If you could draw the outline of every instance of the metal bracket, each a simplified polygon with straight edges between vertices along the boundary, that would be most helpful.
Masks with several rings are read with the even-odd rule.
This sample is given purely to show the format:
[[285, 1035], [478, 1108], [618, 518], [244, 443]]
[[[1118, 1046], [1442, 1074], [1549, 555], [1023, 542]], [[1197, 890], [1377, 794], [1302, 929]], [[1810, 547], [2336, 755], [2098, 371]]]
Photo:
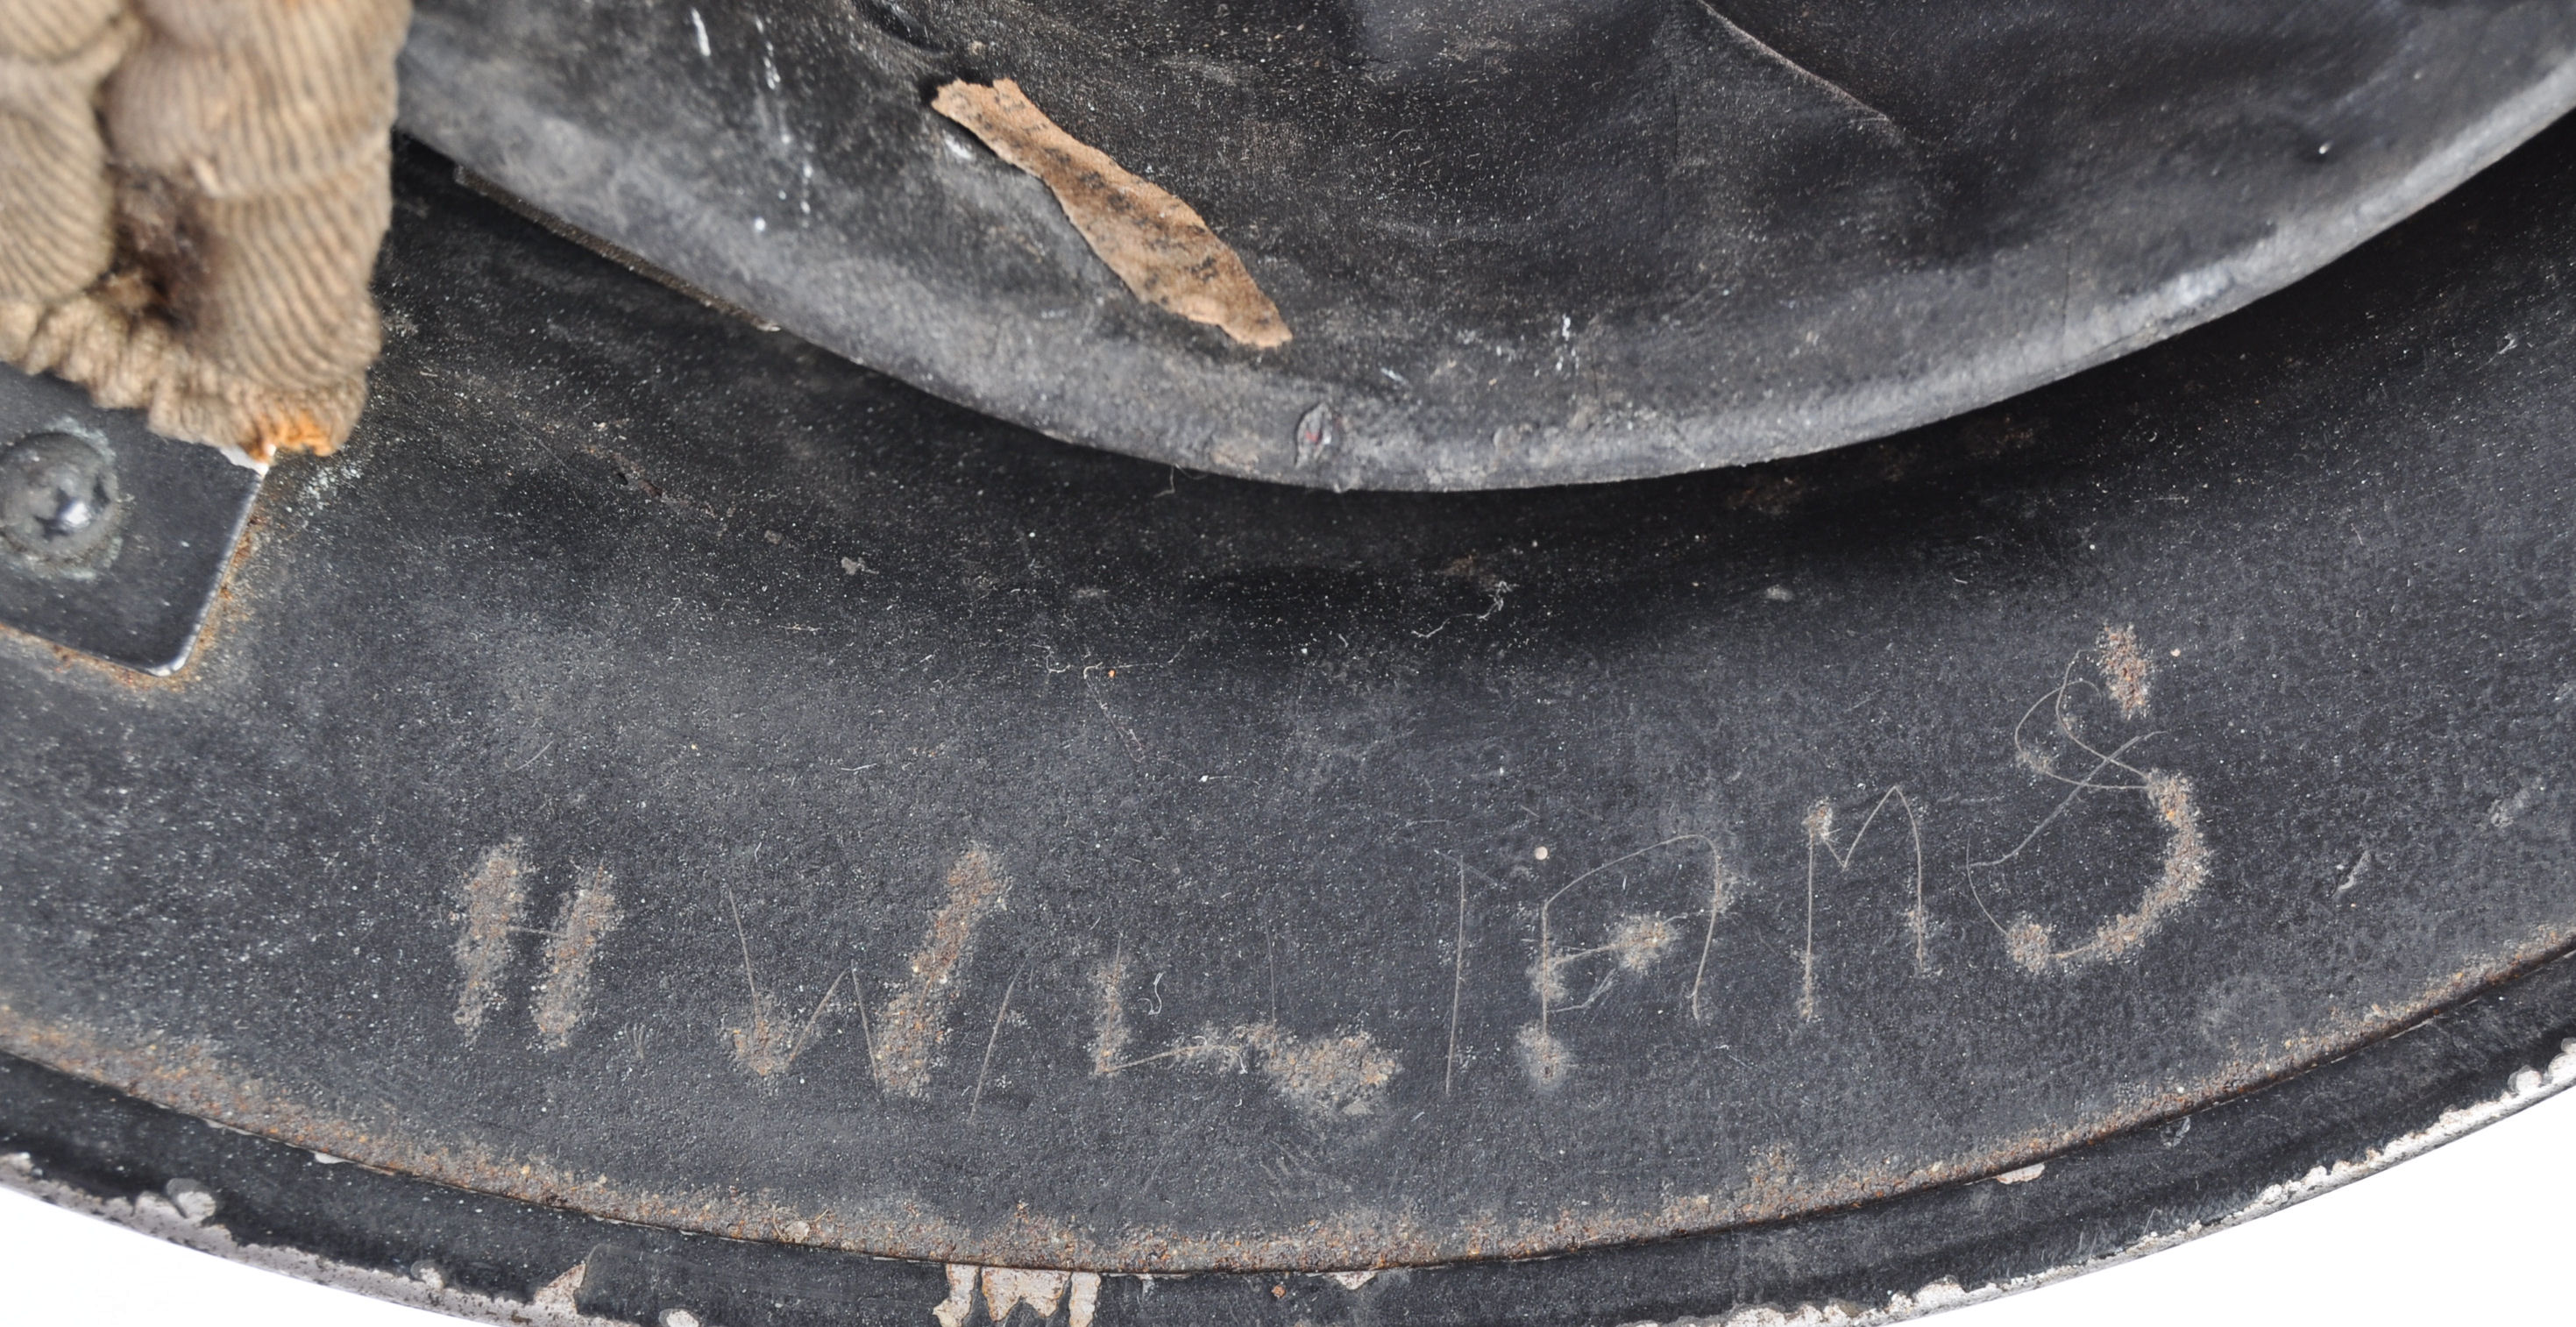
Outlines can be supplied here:
[[167, 675], [185, 664], [264, 476], [208, 447], [153, 435], [137, 412], [99, 409], [67, 382], [0, 369], [0, 623], [148, 674]]

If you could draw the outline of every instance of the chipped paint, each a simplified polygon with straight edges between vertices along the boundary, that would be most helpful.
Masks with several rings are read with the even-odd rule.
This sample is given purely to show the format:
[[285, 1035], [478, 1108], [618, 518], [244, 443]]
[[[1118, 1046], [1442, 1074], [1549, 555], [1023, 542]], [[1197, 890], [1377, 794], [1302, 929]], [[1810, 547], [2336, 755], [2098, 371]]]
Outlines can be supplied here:
[[980, 1281], [988, 1321], [996, 1327], [1007, 1322], [1015, 1309], [1025, 1304], [1042, 1323], [1052, 1321], [1060, 1304], [1066, 1308], [1066, 1327], [1092, 1327], [1102, 1279], [1099, 1273], [981, 1266], [952, 1262], [945, 1267], [947, 1296], [929, 1311], [941, 1327], [964, 1327], [973, 1317], [976, 1290]]
[[946, 1266], [947, 1296], [930, 1311], [941, 1327], [963, 1327], [973, 1313], [975, 1290], [980, 1269], [972, 1265], [951, 1263]]
[[577, 1295], [587, 1276], [587, 1261], [574, 1265], [535, 1292], [530, 1302], [532, 1308], [577, 1316]]
[[799, 1050], [794, 1021], [780, 1012], [773, 998], [766, 993], [755, 991], [752, 996], [750, 1013], [745, 1023], [724, 1029], [733, 1064], [758, 1078], [770, 1079], [786, 1071], [792, 1064]]
[[2391, 1167], [2518, 1112], [2576, 1084], [2576, 1038], [2570, 1038], [2546, 1067], [2516, 1071], [2502, 1094], [2485, 1102], [2446, 1110], [2432, 1125], [2366, 1151], [2361, 1157], [2317, 1164], [2298, 1179], [2268, 1185], [2244, 1208], [2216, 1220], [2192, 1223], [2137, 1238], [2115, 1252], [2022, 1276], [1987, 1282], [1971, 1289], [1954, 1277], [1939, 1278], [1910, 1294], [1895, 1292], [1883, 1306], [1871, 1307], [1845, 1303], [1803, 1304], [1787, 1310], [1767, 1305], [1747, 1307], [1722, 1316], [1674, 1318], [1663, 1323], [1630, 1324], [1636, 1327], [1872, 1327], [2019, 1293], [2124, 1263], [2265, 1216]]
[[882, 1089], [900, 1096], [919, 1097], [927, 1091], [938, 1050], [947, 1039], [959, 989], [955, 980], [971, 959], [982, 923], [1006, 904], [1009, 882], [997, 857], [985, 847], [975, 844], [959, 857], [946, 877], [947, 898], [931, 919], [920, 948], [909, 963], [908, 976], [873, 1024], [873, 1073]]
[[81, 1189], [43, 1177], [25, 1152], [0, 1156], [0, 1184], [57, 1206], [214, 1256], [313, 1283], [427, 1311], [513, 1327], [643, 1327], [625, 1320], [581, 1313], [572, 1302], [587, 1264], [579, 1264], [521, 1301], [449, 1287], [437, 1266], [420, 1262], [409, 1276], [341, 1262], [298, 1249], [240, 1241], [224, 1226], [150, 1191], [128, 1198], [102, 1198]]
[[220, 1209], [220, 1203], [206, 1186], [197, 1180], [182, 1177], [172, 1179], [163, 1186], [163, 1191], [173, 1207], [191, 1224], [200, 1224], [211, 1219]]
[[1579, 949], [1559, 949], [1551, 911], [1563, 897], [1612, 869], [1671, 847], [1689, 845], [1709, 853], [1711, 880], [1703, 945], [1689, 995], [1695, 1022], [1716, 918], [1727, 905], [1724, 867], [1716, 843], [1703, 834], [1678, 834], [1601, 863], [1581, 872], [1548, 896], [1538, 909], [1536, 951], [1527, 973], [1530, 990], [1538, 1005], [1538, 1018], [1516, 1034], [1515, 1048], [1531, 1086], [1544, 1091], [1559, 1085], [1575, 1063], [1570, 1049], [1553, 1032], [1551, 1021], [1555, 1008], [1572, 998], [1564, 974], [1576, 964], [1607, 956], [1613, 973], [1600, 979], [1585, 1005], [1607, 992], [1618, 974], [1647, 975], [1681, 937], [1674, 919], [1644, 914], [1625, 914], [1614, 921], [1602, 943]]
[[1036, 1270], [989, 1267], [982, 1270], [981, 1278], [987, 1312], [993, 1324], [1006, 1323], [1015, 1307], [1025, 1303], [1041, 1320], [1052, 1319], [1068, 1285], [1070, 1274], [1059, 1270]]
[[772, 993], [761, 988], [751, 957], [748, 939], [742, 925], [738, 903], [728, 891], [728, 899], [750, 1007], [746, 1023], [723, 1029], [734, 1065], [765, 1081], [784, 1073], [808, 1045], [823, 1015], [834, 1007], [844, 973], [837, 973], [801, 1024], [783, 1014]]
[[1676, 942], [1678, 934], [1671, 921], [1661, 917], [1629, 915], [1617, 919], [1602, 948], [1610, 954], [1619, 970], [1634, 974], [1643, 974], [1650, 971], [1662, 954]]
[[1542, 1091], [1551, 1091], [1561, 1086], [1571, 1074], [1576, 1062], [1571, 1050], [1542, 1023], [1534, 1022], [1522, 1027], [1515, 1037], [1514, 1046], [1526, 1077], [1532, 1086]]

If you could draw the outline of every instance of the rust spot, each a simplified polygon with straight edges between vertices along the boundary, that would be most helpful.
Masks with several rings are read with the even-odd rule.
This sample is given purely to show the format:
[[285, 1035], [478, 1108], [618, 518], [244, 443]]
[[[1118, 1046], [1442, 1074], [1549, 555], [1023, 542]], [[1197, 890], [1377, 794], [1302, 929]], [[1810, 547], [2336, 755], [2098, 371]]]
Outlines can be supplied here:
[[571, 1034], [587, 1011], [591, 967], [601, 940], [617, 925], [620, 915], [610, 875], [596, 866], [586, 873], [574, 892], [563, 903], [545, 949], [546, 977], [536, 992], [532, 1017], [547, 1049], [559, 1050], [569, 1046]]
[[487, 1015], [503, 1003], [502, 979], [512, 958], [513, 938], [525, 901], [524, 878], [526, 870], [520, 840], [512, 839], [487, 851], [474, 871], [457, 888], [458, 911], [451, 916], [462, 927], [453, 950], [463, 978], [453, 1019], [472, 1039], [480, 1029]]
[[1769, 470], [1749, 471], [1749, 478], [1726, 494], [1722, 501], [1727, 511], [1751, 510], [1765, 516], [1780, 517], [1801, 505], [1807, 497], [1808, 483], [1802, 478]]
[[982, 845], [971, 846], [952, 867], [946, 878], [947, 898], [932, 918], [921, 947], [910, 961], [908, 978], [877, 1020], [874, 1029], [873, 1074], [882, 1089], [915, 1098], [927, 1091], [937, 1049], [945, 1042], [958, 992], [955, 980], [972, 955], [980, 925], [1005, 903], [1009, 884], [997, 858]]
[[1752, 1157], [1748, 1178], [1748, 1198], [1757, 1207], [1775, 1207], [1794, 1200], [1798, 1190], [1799, 1167], [1794, 1150], [1784, 1145], [1773, 1145], [1762, 1149]]
[[251, 439], [242, 449], [252, 460], [265, 464], [282, 454], [306, 453], [319, 456], [332, 454], [338, 447], [332, 434], [309, 409], [295, 408], [282, 411], [260, 413], [254, 418]]
[[1161, 188], [1125, 170], [1104, 152], [1075, 139], [1032, 104], [1013, 80], [1003, 79], [990, 86], [954, 81], [938, 89], [931, 107], [976, 135], [1003, 160], [1044, 182], [1087, 243], [1137, 297], [1193, 321], [1215, 326], [1237, 342], [1261, 349], [1287, 344], [1292, 333], [1236, 255], [1188, 204]]

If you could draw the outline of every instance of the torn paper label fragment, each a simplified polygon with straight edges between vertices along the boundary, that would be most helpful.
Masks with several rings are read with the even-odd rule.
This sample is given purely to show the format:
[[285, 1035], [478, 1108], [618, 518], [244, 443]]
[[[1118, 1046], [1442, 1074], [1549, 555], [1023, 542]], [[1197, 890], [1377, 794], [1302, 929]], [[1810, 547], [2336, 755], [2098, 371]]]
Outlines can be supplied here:
[[1002, 159], [1043, 181], [1093, 250], [1137, 296], [1187, 319], [1215, 326], [1237, 342], [1258, 348], [1278, 347], [1292, 339], [1289, 328], [1238, 257], [1185, 201], [1122, 168], [1109, 155], [1074, 138], [1033, 105], [1011, 79], [988, 86], [959, 81], [941, 86], [931, 104], [935, 110], [975, 134]]

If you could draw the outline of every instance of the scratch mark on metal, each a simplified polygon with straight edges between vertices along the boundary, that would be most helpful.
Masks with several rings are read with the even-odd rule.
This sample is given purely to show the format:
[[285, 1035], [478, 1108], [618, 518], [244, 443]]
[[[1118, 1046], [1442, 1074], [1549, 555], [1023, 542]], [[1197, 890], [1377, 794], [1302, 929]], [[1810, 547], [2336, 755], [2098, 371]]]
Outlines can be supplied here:
[[[1713, 871], [1720, 870], [1718, 846], [1703, 834], [1676, 835], [1616, 857], [1580, 873], [1543, 900], [1538, 915], [1538, 952], [1529, 971], [1532, 990], [1539, 1003], [1539, 1019], [1521, 1029], [1514, 1042], [1531, 1083], [1544, 1089], [1559, 1085], [1575, 1064], [1571, 1052], [1554, 1033], [1551, 1022], [1555, 1008], [1571, 996], [1563, 981], [1564, 970], [1577, 962], [1605, 955], [1614, 957], [1616, 971], [1646, 973], [1678, 937], [1669, 918], [1631, 914], [1616, 921], [1605, 944], [1560, 954], [1555, 949], [1551, 910], [1564, 895], [1606, 871], [1676, 844], [1695, 843], [1710, 853]], [[1605, 976], [1585, 1005], [1605, 992], [1612, 979]]]
[[1265, 1022], [1221, 1031], [1210, 1028], [1168, 1049], [1108, 1067], [1107, 1075], [1164, 1060], [1217, 1072], [1242, 1072], [1257, 1066], [1275, 1093], [1292, 1106], [1318, 1118], [1368, 1116], [1381, 1108], [1388, 1083], [1403, 1069], [1398, 1053], [1379, 1049], [1367, 1031], [1310, 1036], [1297, 1036], [1275, 1023]]
[[[2068, 708], [2069, 698], [2081, 687], [2110, 697], [2128, 721], [2144, 715], [2147, 683], [2143, 656], [2130, 629], [2106, 627], [2095, 647], [2076, 653], [2062, 670], [2059, 685], [2030, 706], [2012, 733], [2017, 762], [2042, 777], [2067, 786], [2067, 793], [2008, 853], [1966, 865], [1967, 881], [1978, 906], [2005, 941], [2012, 961], [2033, 974], [2068, 971], [2131, 954], [2195, 895], [2207, 880], [2211, 859], [2191, 781], [2183, 775], [2133, 764], [2124, 758], [2130, 750], [2158, 733], [2139, 734], [2105, 753], [2084, 738]], [[2083, 942], [2060, 950], [2050, 927], [2024, 913], [2007, 925], [1996, 918], [1975, 886], [1975, 871], [2001, 866], [2017, 858], [2087, 792], [2136, 793], [2143, 797], [2167, 832], [2156, 879], [2148, 885], [2135, 908], [2103, 923]], [[2079, 779], [2058, 772], [2054, 754], [2027, 740], [2029, 722], [2045, 708], [2051, 711], [2053, 734], [2065, 744], [2095, 758], [2094, 766]], [[2077, 678], [2074, 671], [2090, 654], [2103, 679], [2101, 686]], [[2114, 769], [2129, 777], [2124, 783], [2102, 781]]]
[[[976, 1230], [914, 1208], [800, 1208], [739, 1191], [635, 1189], [532, 1153], [499, 1152], [478, 1144], [423, 1139], [423, 1127], [380, 1113], [345, 1115], [319, 1110], [234, 1066], [201, 1041], [162, 1041], [147, 1047], [106, 1038], [91, 1028], [30, 1017], [0, 987], [0, 1048], [171, 1109], [376, 1168], [483, 1193], [630, 1222], [738, 1239], [789, 1241], [871, 1255], [939, 1262], [978, 1257], [1030, 1265], [1069, 1260], [1145, 1273], [1334, 1271], [1360, 1261], [1384, 1265], [1549, 1255], [1826, 1210], [1993, 1173], [2170, 1117], [2179, 1099], [2207, 1100], [2248, 1090], [2387, 1035], [2576, 945], [2576, 932], [2554, 927], [2491, 965], [2450, 973], [2389, 1010], [2351, 1011], [2264, 1059], [2244, 1062], [2182, 1090], [2133, 1093], [2065, 1127], [2028, 1136], [2008, 1154], [1987, 1149], [1798, 1177], [1793, 1189], [1754, 1185], [1730, 1195], [1679, 1196], [1659, 1210], [1545, 1217], [1448, 1235], [1384, 1229], [1374, 1214], [1336, 1214], [1288, 1233], [1143, 1230], [1112, 1241], [1045, 1216]], [[2446, 1139], [2565, 1085], [2576, 1073], [2576, 1042], [2570, 1042], [2544, 1078], [2529, 1071], [2516, 1075], [2514, 1094], [2353, 1163], [2337, 1163], [2325, 1187]], [[10, 1182], [0, 1155], [0, 1182]]]
[[1911, 138], [1891, 117], [1841, 84], [1810, 69], [1789, 57], [1738, 24], [1709, 0], [1702, 0], [1702, 7], [1738, 39], [1756, 52], [1839, 102], [1910, 142]]
[[590, 973], [601, 942], [620, 920], [613, 879], [603, 868], [592, 867], [563, 903], [545, 951], [547, 974], [535, 993], [531, 1016], [547, 1050], [562, 1050], [570, 1044], [570, 1036], [586, 1013], [590, 990]]
[[450, 916], [462, 925], [454, 950], [463, 979], [453, 1020], [471, 1039], [478, 1034], [487, 1015], [503, 1003], [502, 979], [512, 959], [512, 934], [518, 926], [525, 900], [523, 843], [514, 838], [486, 851], [476, 869], [458, 888], [459, 910]]
[[948, 1039], [950, 1018], [960, 990], [955, 981], [971, 958], [981, 924], [1006, 903], [1009, 883], [997, 858], [984, 846], [974, 845], [958, 858], [946, 877], [947, 898], [929, 922], [922, 946], [909, 963], [909, 978], [876, 1020], [874, 1075], [881, 1088], [906, 1097], [919, 1097], [927, 1091], [938, 1048]]
[[1691, 1018], [1695, 1022], [1704, 1021], [1701, 1002], [1701, 996], [1713, 943], [1716, 923], [1729, 904], [1724, 891], [1724, 868], [1720, 856], [1712, 846], [1710, 854], [1710, 894], [1706, 912], [1703, 940], [1688, 997]]
[[1453, 982], [1449, 1009], [1447, 1043], [1443, 1085], [1444, 1096], [1449, 1095], [1453, 1088], [1458, 1056], [1458, 1037], [1466, 946], [1465, 924], [1468, 900], [1466, 870], [1461, 862], [1458, 877], [1458, 904], [1456, 925], [1453, 940]]
[[791, 1032], [791, 1026], [780, 1014], [773, 996], [758, 986], [737, 900], [730, 889], [725, 890], [740, 948], [743, 972], [750, 999], [750, 1015], [746, 1025], [725, 1029], [736, 1064], [764, 1080], [785, 1072], [808, 1045], [822, 1015], [832, 1006], [846, 971], [836, 974], [805, 1020]]
[[980, 1104], [981, 1095], [990, 1072], [994, 1052], [1003, 1023], [1007, 1015], [1012, 994], [1016, 988], [1016, 974], [1007, 982], [997, 1008], [970, 1101], [969, 1120], [973, 1119]]
[[1094, 1003], [1094, 1039], [1091, 1046], [1094, 1075], [1106, 1076], [1118, 1072], [1132, 1039], [1132, 1032], [1126, 1018], [1124, 992], [1129, 974], [1129, 958], [1123, 946], [1093, 972]]
[[1818, 1017], [1815, 987], [1816, 952], [1814, 934], [1817, 894], [1817, 848], [1821, 846], [1840, 871], [1847, 874], [1869, 829], [1891, 801], [1898, 804], [1908, 818], [1914, 861], [1913, 904], [1907, 915], [1914, 942], [1916, 974], [1929, 975], [1927, 939], [1929, 921], [1925, 903], [1926, 862], [1919, 815], [1902, 785], [1892, 785], [1881, 795], [1846, 844], [1838, 847], [1834, 841], [1835, 808], [1828, 802], [1818, 802], [1804, 820], [1807, 837], [1805, 941], [1800, 957], [1801, 971], [1800, 1017], [1812, 1021]]

